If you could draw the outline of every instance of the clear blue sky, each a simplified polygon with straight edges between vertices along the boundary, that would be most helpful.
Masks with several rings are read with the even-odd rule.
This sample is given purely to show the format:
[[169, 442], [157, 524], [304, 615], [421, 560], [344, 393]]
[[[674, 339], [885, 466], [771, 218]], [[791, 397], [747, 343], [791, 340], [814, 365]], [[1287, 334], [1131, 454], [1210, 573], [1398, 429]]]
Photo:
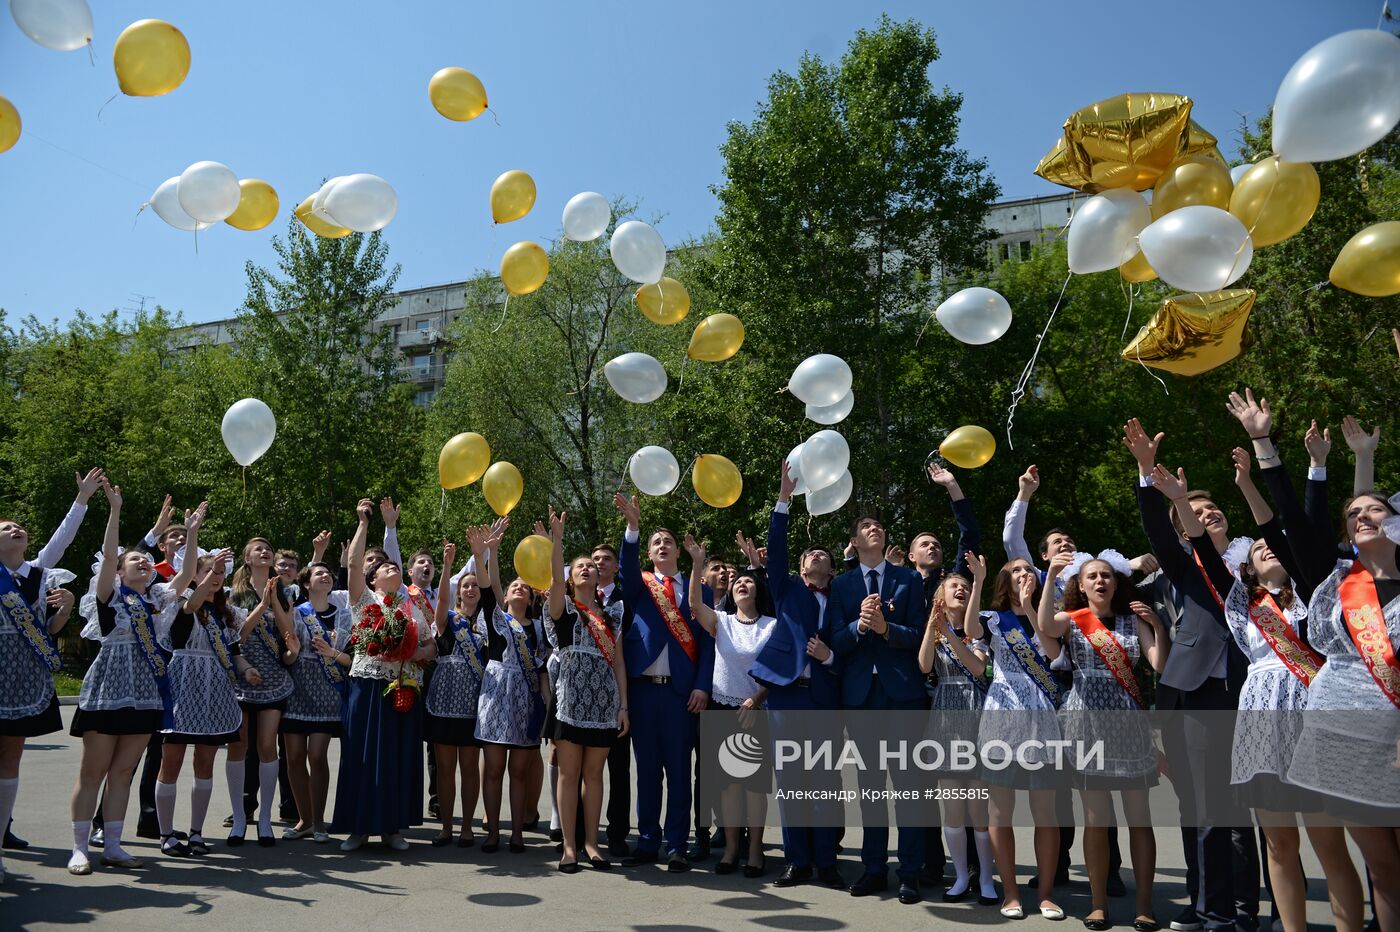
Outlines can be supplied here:
[[[1126, 90], [1180, 92], [1196, 99], [1194, 115], [1233, 157], [1240, 114], [1263, 114], [1290, 64], [1314, 43], [1343, 30], [1376, 26], [1377, 0], [1178, 0], [1172, 3], [864, 2], [841, 0], [706, 2], [371, 3], [366, 0], [242, 0], [236, 3], [90, 0], [95, 18], [95, 68], [85, 52], [57, 53], [33, 44], [0, 9], [0, 91], [21, 110], [25, 136], [0, 159], [0, 301], [12, 324], [30, 312], [45, 320], [132, 306], [140, 293], [195, 322], [233, 315], [245, 293], [244, 262], [271, 263], [270, 237], [283, 232], [286, 212], [329, 176], [363, 171], [382, 175], [397, 188], [401, 209], [385, 233], [404, 288], [449, 282], [498, 265], [501, 252], [516, 240], [554, 238], [566, 199], [583, 189], [638, 198], [669, 244], [703, 234], [713, 226], [726, 122], [750, 120], [774, 70], [793, 70], [804, 50], [835, 60], [857, 28], [872, 26], [884, 10], [897, 19], [916, 18], [936, 30], [943, 56], [931, 79], [964, 95], [961, 142], [972, 154], [985, 158], [1007, 197], [1057, 192], [1030, 173], [1071, 110]], [[194, 242], [147, 211], [132, 226], [137, 210], [160, 182], [202, 158], [225, 162], [242, 177], [261, 177], [278, 188], [284, 213], [271, 228], [250, 234], [219, 224]], [[163, 98], [119, 98], [97, 112], [116, 90], [110, 48], [127, 23], [146, 17], [166, 18], [184, 30], [192, 48], [192, 69], [183, 86]], [[498, 117], [454, 124], [438, 116], [427, 99], [428, 77], [446, 64], [465, 67], [481, 76]], [[493, 230], [487, 205], [489, 186], [498, 173], [515, 167], [535, 176], [540, 199], [529, 217]]]

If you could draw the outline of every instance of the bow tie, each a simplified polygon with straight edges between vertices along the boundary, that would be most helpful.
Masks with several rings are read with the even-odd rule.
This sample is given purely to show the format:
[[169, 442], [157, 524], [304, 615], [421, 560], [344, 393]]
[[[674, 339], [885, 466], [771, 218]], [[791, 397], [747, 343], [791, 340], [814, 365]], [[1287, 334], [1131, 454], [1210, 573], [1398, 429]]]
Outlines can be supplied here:
[[806, 583], [807, 588], [812, 591], [827, 596], [830, 594], [830, 587], [820, 587], [810, 583]]

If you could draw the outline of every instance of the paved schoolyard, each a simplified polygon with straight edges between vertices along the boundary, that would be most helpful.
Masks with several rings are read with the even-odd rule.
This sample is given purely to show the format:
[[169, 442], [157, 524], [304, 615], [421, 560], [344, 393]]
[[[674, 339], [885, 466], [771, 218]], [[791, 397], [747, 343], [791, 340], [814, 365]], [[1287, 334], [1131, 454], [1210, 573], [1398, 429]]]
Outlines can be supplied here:
[[[90, 877], [71, 877], [65, 869], [71, 838], [68, 800], [78, 763], [79, 742], [65, 733], [32, 740], [26, 747], [15, 828], [33, 844], [29, 851], [4, 853], [10, 877], [0, 889], [0, 929], [48, 930], [95, 922], [102, 930], [156, 930], [174, 928], [265, 930], [490, 928], [537, 929], [733, 929], [751, 925], [782, 930], [897, 929], [1004, 924], [995, 907], [940, 903], [937, 891], [924, 891], [934, 901], [903, 907], [890, 892], [882, 898], [854, 899], [847, 894], [811, 885], [779, 890], [770, 883], [782, 866], [778, 829], [767, 830], [769, 875], [760, 881], [712, 874], [713, 857], [685, 875], [670, 875], [661, 867], [563, 875], [556, 873], [557, 853], [543, 834], [527, 835], [528, 851], [521, 854], [428, 846], [437, 829], [435, 821], [406, 833], [413, 847], [402, 855], [374, 845], [348, 855], [311, 841], [281, 842], [269, 850], [250, 843], [236, 850], [223, 847], [220, 823], [228, 808], [220, 755], [208, 827], [213, 853], [206, 859], [162, 859], [154, 842], [136, 839], [126, 846], [148, 864], [142, 871], [118, 871], [95, 864]], [[1182, 902], [1184, 871], [1178, 830], [1165, 826], [1158, 830], [1157, 916], [1165, 927]], [[1331, 927], [1320, 870], [1305, 844], [1305, 860], [1311, 883], [1309, 917], [1317, 929]], [[1077, 864], [1071, 885], [1058, 896], [1074, 929], [1088, 908], [1088, 882]], [[858, 876], [859, 830], [849, 830], [841, 863], [848, 880]], [[1119, 928], [1131, 928], [1132, 894], [1111, 904]], [[188, 761], [181, 785], [176, 825], [188, 820]], [[1017, 832], [1022, 865], [1030, 859], [1029, 831]], [[1037, 916], [1023, 926], [1052, 928]], [[134, 825], [135, 793], [128, 822]]]

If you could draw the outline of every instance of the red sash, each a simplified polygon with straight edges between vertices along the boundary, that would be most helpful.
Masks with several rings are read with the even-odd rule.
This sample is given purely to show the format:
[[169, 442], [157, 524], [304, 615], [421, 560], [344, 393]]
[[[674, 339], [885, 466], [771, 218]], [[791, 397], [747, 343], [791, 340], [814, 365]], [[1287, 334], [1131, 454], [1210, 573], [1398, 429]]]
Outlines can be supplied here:
[[1339, 592], [1343, 619], [1352, 640], [1372, 677], [1382, 692], [1396, 707], [1400, 709], [1400, 663], [1390, 642], [1373, 576], [1357, 559], [1339, 585]]
[[587, 628], [600, 652], [610, 666], [613, 666], [616, 642], [616, 638], [613, 632], [604, 619], [575, 598], [574, 603], [577, 610], [583, 617]]
[[422, 589], [413, 584], [409, 584], [407, 587], [410, 598], [419, 608], [423, 613], [426, 620], [432, 620], [435, 614], [433, 606]]
[[1222, 610], [1224, 609], [1224, 601], [1213, 584], [1201, 561], [1193, 546], [1192, 551], [1193, 557], [1208, 590]]
[[699, 648], [688, 625], [679, 611], [674, 591], [674, 584], [672, 578], [668, 576], [660, 579], [653, 573], [644, 570], [642, 577], [656, 606], [672, 635], [682, 648], [693, 665], [699, 662]]
[[1091, 646], [1100, 661], [1140, 709], [1144, 703], [1128, 657], [1121, 644], [1089, 607], [1068, 613], [1070, 617]]
[[1294, 676], [1308, 687], [1325, 660], [1302, 641], [1292, 626], [1286, 619], [1272, 595], [1265, 592], [1262, 597], [1250, 600], [1249, 616], [1269, 646]]

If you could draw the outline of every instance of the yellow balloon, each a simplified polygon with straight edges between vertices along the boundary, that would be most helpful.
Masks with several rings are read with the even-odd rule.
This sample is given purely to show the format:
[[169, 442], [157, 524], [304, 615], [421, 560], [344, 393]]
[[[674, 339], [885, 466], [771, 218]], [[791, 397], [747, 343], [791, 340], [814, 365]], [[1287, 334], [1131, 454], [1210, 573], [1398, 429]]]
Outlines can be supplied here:
[[294, 215], [312, 232], [318, 236], [329, 239], [338, 239], [349, 235], [352, 231], [346, 228], [328, 223], [313, 213], [312, 206], [315, 195], [309, 196], [295, 208]]
[[498, 516], [505, 516], [517, 505], [523, 493], [523, 478], [518, 468], [508, 462], [501, 461], [493, 464], [487, 469], [482, 479], [484, 497]]
[[0, 152], [6, 151], [13, 147], [21, 135], [22, 123], [18, 111], [10, 100], [0, 96]]
[[939, 452], [943, 457], [956, 466], [970, 469], [985, 465], [992, 457], [996, 448], [995, 437], [983, 427], [972, 425], [965, 425], [956, 429], [947, 436], [939, 448]]
[[1320, 201], [1320, 180], [1312, 164], [1283, 162], [1274, 156], [1257, 164], [1242, 176], [1230, 198], [1229, 209], [1249, 230], [1254, 249], [1282, 242], [1300, 231], [1311, 219]]
[[678, 323], [688, 315], [691, 303], [689, 294], [684, 285], [675, 279], [664, 276], [659, 282], [640, 286], [636, 292], [635, 299], [644, 316], [658, 325], [669, 326]]
[[1246, 342], [1245, 330], [1256, 294], [1252, 289], [1234, 289], [1204, 294], [1180, 294], [1169, 297], [1121, 354], [1121, 358], [1184, 376], [1198, 375], [1231, 361], [1244, 350]]
[[429, 83], [429, 96], [434, 107], [442, 116], [455, 121], [468, 121], [474, 119], [486, 110], [488, 105], [486, 92], [481, 82], [474, 74], [460, 67], [445, 67], [434, 74]]
[[552, 584], [552, 567], [554, 544], [549, 538], [533, 533], [521, 540], [515, 551], [513, 564], [516, 574], [532, 588], [538, 590], [548, 590]]
[[1151, 208], [1153, 218], [1157, 219], [1173, 210], [1186, 206], [1203, 205], [1226, 209], [1230, 203], [1232, 184], [1228, 168], [1220, 160], [1202, 155], [1191, 155], [1176, 161], [1159, 177], [1154, 186]]
[[156, 19], [146, 19], [131, 24], [118, 36], [113, 50], [114, 66], [121, 91], [130, 96], [161, 96], [177, 88], [188, 74], [191, 58], [188, 42], [179, 29], [167, 22]]
[[548, 275], [549, 261], [546, 251], [534, 242], [523, 241], [510, 246], [501, 259], [500, 278], [508, 293], [513, 296], [527, 295], [539, 289], [544, 283]]
[[235, 212], [226, 219], [226, 223], [238, 229], [251, 231], [265, 228], [276, 218], [280, 205], [278, 196], [274, 188], [266, 182], [259, 179], [240, 179], [240, 200]]
[[707, 505], [717, 508], [726, 508], [734, 504], [742, 493], [743, 481], [739, 470], [728, 458], [715, 454], [702, 454], [697, 459], [692, 472], [692, 482], [699, 498]]
[[1369, 226], [1354, 236], [1344, 245], [1329, 273], [1329, 279], [1334, 285], [1357, 294], [1373, 297], [1387, 297], [1400, 293], [1400, 221], [1388, 221]]
[[464, 432], [454, 436], [443, 446], [439, 458], [440, 485], [444, 489], [453, 489], [469, 485], [479, 479], [486, 471], [491, 458], [489, 445], [483, 436], [474, 432]]
[[536, 186], [530, 175], [521, 170], [511, 170], [500, 175], [493, 183], [490, 194], [490, 203], [494, 223], [506, 223], [522, 218], [530, 212], [536, 200]]
[[1158, 277], [1156, 272], [1151, 267], [1143, 253], [1139, 251], [1134, 257], [1119, 267], [1120, 274], [1124, 280], [1130, 283], [1139, 283], [1153, 280]]
[[689, 344], [688, 355], [700, 361], [715, 362], [726, 360], [738, 352], [744, 340], [745, 330], [741, 321], [730, 313], [717, 313], [705, 318], [696, 326]]

